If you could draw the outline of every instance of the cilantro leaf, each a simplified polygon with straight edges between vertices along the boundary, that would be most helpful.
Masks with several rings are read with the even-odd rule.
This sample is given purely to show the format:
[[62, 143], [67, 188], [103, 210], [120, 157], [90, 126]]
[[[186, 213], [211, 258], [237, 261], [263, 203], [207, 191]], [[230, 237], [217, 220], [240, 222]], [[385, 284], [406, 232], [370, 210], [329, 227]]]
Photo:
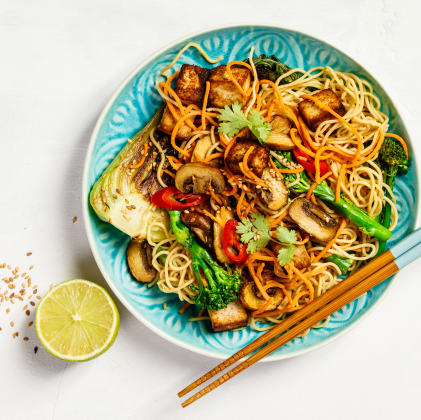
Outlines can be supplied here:
[[[241, 241], [248, 244], [247, 248], [247, 252], [251, 254], [260, 250], [265, 247], [272, 238], [269, 234], [270, 228], [269, 222], [262, 214], [252, 213], [251, 217], [253, 221], [248, 218], [243, 218], [241, 223], [238, 224], [236, 231], [239, 234], [241, 234]], [[257, 235], [258, 239], [254, 239]]]
[[238, 223], [236, 230], [236, 233], [241, 234], [241, 240], [244, 244], [245, 243], [249, 242], [255, 236], [255, 232], [252, 231], [253, 224], [252, 223], [249, 218], [242, 218], [242, 223]]
[[287, 228], [279, 226], [277, 229], [276, 236], [277, 234], [277, 239], [281, 242], [285, 244], [293, 245], [297, 240], [297, 238], [296, 234], [294, 230], [288, 230]]
[[248, 254], [252, 254], [259, 251], [264, 248], [268, 244], [269, 240], [268, 239], [264, 239], [260, 237], [260, 238], [256, 240], [250, 240], [252, 241], [248, 242], [247, 251]]
[[233, 137], [238, 134], [240, 130], [248, 126], [249, 123], [244, 113], [241, 108], [241, 104], [239, 102], [235, 102], [232, 106], [232, 110], [226, 105], [223, 110], [220, 111], [220, 115], [217, 116], [220, 121], [229, 121], [219, 124], [219, 132], [228, 136]]
[[252, 110], [247, 117], [245, 115], [239, 102], [235, 102], [232, 106], [232, 109], [226, 105], [220, 112], [218, 119], [225, 122], [220, 123], [218, 131], [225, 135], [232, 137], [238, 134], [241, 129], [248, 127], [261, 143], [262, 142], [266, 141], [269, 136], [271, 130], [271, 126], [261, 115], [256, 109]]
[[272, 127], [256, 109], [253, 109], [248, 116], [248, 120], [250, 121], [251, 125], [248, 126], [252, 132], [257, 138], [261, 142], [266, 141], [269, 136]]
[[[255, 226], [257, 232], [261, 232], [259, 235], [261, 239], [264, 239], [268, 241], [272, 239], [270, 235], [269, 236], [270, 229], [270, 225], [269, 220], [265, 218], [262, 214], [252, 213], [251, 215], [252, 219], [256, 219], [251, 223]], [[268, 243], [266, 242], [265, 246]]]
[[296, 248], [294, 244], [285, 248], [281, 248], [278, 253], [278, 260], [281, 266], [284, 266], [288, 264], [292, 261], [294, 254]]

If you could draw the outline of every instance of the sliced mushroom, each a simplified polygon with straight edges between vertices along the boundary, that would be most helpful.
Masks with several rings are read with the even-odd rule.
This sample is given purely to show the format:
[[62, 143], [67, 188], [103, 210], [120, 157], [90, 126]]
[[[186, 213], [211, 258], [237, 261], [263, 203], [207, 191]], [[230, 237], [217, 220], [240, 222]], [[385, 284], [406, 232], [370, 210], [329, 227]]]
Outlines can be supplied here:
[[271, 123], [272, 129], [268, 138], [266, 142], [270, 149], [279, 150], [291, 150], [296, 148], [289, 134], [292, 124], [292, 122], [288, 117], [276, 115], [271, 119]]
[[193, 230], [206, 246], [207, 250], [213, 251], [213, 241], [212, 220], [207, 216], [203, 214], [196, 211], [189, 211], [189, 213], [181, 212], [181, 218], [184, 223]]
[[[196, 162], [201, 160], [205, 160], [209, 151], [213, 144], [210, 136], [203, 136], [197, 143], [194, 149], [192, 158], [190, 162]], [[216, 158], [218, 159], [213, 159], [207, 164], [214, 167], [223, 167], [223, 158]]]
[[[255, 281], [245, 281], [241, 287], [239, 293], [238, 297], [243, 307], [249, 310], [254, 311], [262, 308], [266, 304], [266, 300], [262, 297], [258, 295], [259, 291], [254, 282]], [[281, 302], [284, 296], [282, 290], [277, 287], [275, 288], [268, 288], [266, 291], [269, 296], [272, 297], [272, 303], [267, 307], [265, 311], [271, 311], [277, 308], [277, 307]]]
[[139, 281], [144, 283], [148, 283], [152, 281], [156, 276], [156, 272], [155, 268], [151, 265], [152, 257], [152, 250], [150, 245], [145, 241], [139, 242], [135, 240], [131, 240], [128, 246], [127, 251], [127, 259], [130, 270], [133, 276]]
[[256, 193], [261, 197], [262, 201], [266, 204], [268, 208], [275, 211], [279, 210], [287, 204], [288, 200], [288, 190], [285, 185], [283, 181], [275, 171], [274, 169], [266, 168], [263, 171], [261, 178], [269, 187], [269, 190], [261, 188], [255, 188]]
[[249, 168], [256, 176], [261, 177], [264, 169], [268, 166], [269, 160], [269, 150], [265, 147], [261, 146], [257, 140], [247, 139], [237, 139], [236, 144], [232, 147], [225, 160], [228, 167], [233, 173], [241, 175], [243, 174], [239, 165], [243, 160], [246, 153], [252, 146], [254, 149], [250, 154], [247, 160], [247, 165]]
[[[231, 264], [231, 260], [227, 256], [223, 248], [223, 232], [224, 228], [220, 224], [215, 222], [213, 225], [214, 240], [213, 243], [216, 256], [218, 260], [222, 263], [226, 263]], [[225, 208], [225, 213], [226, 221], [235, 217], [234, 212]], [[217, 218], [220, 219], [221, 215], [217, 213]]]
[[197, 194], [205, 194], [209, 193], [209, 184], [211, 183], [212, 188], [215, 193], [221, 193], [225, 188], [225, 180], [220, 171], [217, 169], [205, 163], [194, 162], [185, 164], [178, 169], [175, 180], [175, 185], [180, 192], [187, 193], [191, 192]]
[[[306, 249], [305, 245], [296, 245], [296, 247], [292, 261], [297, 269], [301, 270], [310, 266], [311, 265], [311, 261]], [[291, 268], [289, 264], [288, 264], [281, 268], [281, 273], [275, 265], [274, 272], [278, 276], [284, 274], [284, 270], [287, 274], [290, 274]], [[274, 242], [271, 242], [271, 246], [276, 255], [277, 255], [280, 249], [285, 248], [283, 245], [278, 244]], [[297, 240], [300, 241], [302, 240], [300, 233], [296, 231]]]
[[334, 237], [339, 226], [334, 218], [325, 213], [323, 209], [305, 198], [298, 198], [289, 206], [289, 216], [297, 223], [300, 228], [310, 234], [310, 236], [323, 243], [327, 243]]

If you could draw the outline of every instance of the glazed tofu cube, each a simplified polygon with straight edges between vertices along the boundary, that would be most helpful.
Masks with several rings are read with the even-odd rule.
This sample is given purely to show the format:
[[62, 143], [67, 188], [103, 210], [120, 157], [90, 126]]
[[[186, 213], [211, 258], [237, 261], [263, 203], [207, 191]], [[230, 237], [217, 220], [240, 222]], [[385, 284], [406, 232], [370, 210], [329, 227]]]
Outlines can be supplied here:
[[[327, 120], [336, 119], [333, 115], [322, 109], [311, 100], [306, 99], [299, 103], [298, 108], [301, 116], [308, 127], [314, 132], [321, 123]], [[335, 93], [330, 89], [326, 89], [312, 95], [325, 105], [330, 107], [334, 111], [341, 116], [345, 115], [345, 108]]]
[[[178, 120], [176, 120], [167, 106], [161, 119], [160, 123], [157, 128], [161, 131], [170, 135], [171, 135], [174, 128]], [[184, 121], [179, 128], [176, 135], [176, 139], [183, 140], [189, 140], [192, 130], [188, 124]], [[174, 106], [176, 112], [181, 118], [181, 113], [178, 108]], [[194, 117], [192, 117], [193, 122]]]
[[[222, 65], [212, 70], [209, 80], [210, 84], [209, 103], [209, 107], [224, 108], [226, 104], [229, 106], [238, 101], [244, 107], [247, 103], [250, 97], [251, 96], [243, 96], [239, 91], [235, 84], [231, 81], [226, 70], [226, 65]], [[245, 92], [248, 90], [251, 84], [251, 75], [249, 70], [244, 67], [234, 65], [231, 68], [232, 75]]]
[[180, 99], [182, 103], [187, 105], [192, 104], [198, 105], [200, 107], [202, 104], [206, 86], [206, 81], [208, 80], [211, 70], [194, 65], [183, 64], [175, 86], [175, 92]]
[[247, 326], [248, 322], [248, 316], [247, 312], [238, 299], [228, 304], [226, 308], [217, 311], [213, 310], [208, 310], [209, 314], [212, 325], [213, 332], [218, 332], [227, 331]]

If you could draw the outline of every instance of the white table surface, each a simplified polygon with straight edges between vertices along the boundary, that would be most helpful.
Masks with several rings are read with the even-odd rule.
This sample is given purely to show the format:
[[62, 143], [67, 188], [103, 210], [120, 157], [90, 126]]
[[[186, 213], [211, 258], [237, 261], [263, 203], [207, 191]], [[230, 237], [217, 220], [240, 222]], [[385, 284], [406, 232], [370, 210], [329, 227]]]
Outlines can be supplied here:
[[[89, 139], [100, 112], [121, 81], [145, 58], [174, 39], [202, 28], [230, 22], [259, 21], [294, 27], [332, 42], [359, 60], [383, 83], [400, 109], [414, 142], [419, 142], [421, 85], [420, 80], [420, 3], [416, 1], [275, 1], [181, 1], [41, 0], [33, 1], [1, 0], [0, 9], [0, 262], [20, 267], [20, 274], [34, 264], [31, 277], [42, 295], [51, 285], [73, 278], [88, 278], [109, 289], [97, 267], [89, 247], [82, 220], [81, 195], [82, 170]], [[297, 358], [255, 366], [188, 408], [182, 409], [176, 392], [216, 365], [217, 360], [195, 354], [169, 343], [146, 328], [117, 301], [121, 316], [120, 332], [115, 344], [106, 354], [89, 363], [73, 364], [53, 358], [40, 344], [33, 328], [26, 327], [36, 311], [26, 316], [21, 304], [0, 304], [0, 419], [62, 420], [101, 419], [235, 419], [239, 418], [330, 419], [421, 419], [419, 403], [421, 389], [420, 260], [405, 269], [394, 287], [378, 308], [356, 328], [338, 340], [320, 349]], [[11, 338], [14, 331], [20, 332], [18, 339]], [[0, 281], [1, 293], [8, 287]], [[34, 355], [34, 345], [40, 348]]]

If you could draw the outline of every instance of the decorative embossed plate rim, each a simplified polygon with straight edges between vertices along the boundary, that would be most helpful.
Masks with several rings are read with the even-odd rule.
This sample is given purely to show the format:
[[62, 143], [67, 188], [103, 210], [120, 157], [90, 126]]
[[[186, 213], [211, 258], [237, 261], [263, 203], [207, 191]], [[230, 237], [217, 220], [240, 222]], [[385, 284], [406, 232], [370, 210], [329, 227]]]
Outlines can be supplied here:
[[[106, 223], [100, 221], [90, 207], [88, 200], [89, 193], [93, 183], [124, 144], [123, 138], [114, 139], [115, 146], [106, 136], [112, 113], [116, 116], [120, 106], [128, 107], [124, 112], [130, 112], [129, 106], [122, 100], [130, 83], [136, 84], [137, 92], [152, 80], [138, 82], [152, 64], [155, 68], [154, 60], [167, 53], [173, 58], [171, 51], [176, 45], [200, 38], [205, 38], [199, 41], [212, 45], [205, 37], [217, 31], [223, 33], [223, 43], [232, 41], [241, 33], [263, 31], [268, 38], [282, 35], [295, 42], [299, 37], [300, 54], [311, 54], [310, 44], [323, 44], [327, 51], [321, 50], [319, 58], [324, 63], [330, 59], [329, 52], [333, 52], [349, 63], [353, 63], [381, 92], [382, 102], [394, 111], [392, 124], [393, 130], [409, 138], [399, 113], [386, 91], [367, 70], [347, 54], [331, 44], [318, 38], [296, 30], [274, 25], [246, 23], [208, 28], [185, 36], [162, 48], [139, 65], [122, 83], [107, 103], [96, 124], [89, 145], [85, 162], [82, 188], [84, 223], [90, 245], [97, 264], [112, 290], [130, 312], [150, 329], [171, 342], [192, 351], [208, 356], [219, 358], [226, 358], [256, 338], [259, 333], [249, 330], [213, 334], [197, 323], [187, 323], [189, 330], [177, 335], [173, 332], [180, 327], [180, 318], [176, 312], [181, 305], [176, 295], [167, 295], [162, 293], [158, 296], [144, 285], [140, 285], [129, 277], [124, 258], [124, 249], [128, 242], [129, 238]], [[363, 297], [337, 312], [326, 328], [311, 331], [304, 339], [297, 338], [263, 360], [277, 360], [296, 356], [320, 347], [343, 335], [360, 322], [380, 303], [396, 280], [394, 276]], [[402, 217], [403, 222], [398, 226], [391, 243], [403, 237], [417, 225], [420, 213], [418, 203], [418, 172], [413, 158], [411, 169], [405, 183], [398, 179], [397, 186], [397, 198], [415, 204], [410, 208], [398, 206], [404, 217], [410, 211], [415, 218]], [[164, 301], [169, 303], [168, 317], [173, 314], [173, 330], [162, 323], [162, 311], [157, 311]], [[158, 105], [159, 99], [151, 94], [150, 100], [151, 108]], [[103, 238], [107, 239], [111, 234], [115, 239], [113, 243], [102, 243]], [[144, 110], [138, 101], [136, 104], [137, 110], [148, 113], [148, 109]], [[301, 64], [303, 55], [292, 57]], [[143, 299], [149, 302], [147, 307], [138, 302]], [[286, 53], [283, 45], [278, 55]], [[137, 101], [130, 90], [132, 102]], [[119, 266], [121, 271], [116, 275], [115, 270]], [[213, 58], [221, 54], [209, 53]], [[101, 142], [101, 138], [103, 143], [107, 139], [107, 149]], [[266, 51], [263, 44], [262, 49], [259, 54]], [[231, 54], [227, 49], [225, 58]], [[182, 324], [191, 314], [181, 320]], [[103, 154], [98, 158], [100, 148]], [[245, 35], [240, 41], [246, 42]], [[195, 56], [195, 60], [200, 60], [200, 56]], [[140, 129], [140, 124], [134, 130]], [[199, 343], [199, 338], [205, 342]]]

